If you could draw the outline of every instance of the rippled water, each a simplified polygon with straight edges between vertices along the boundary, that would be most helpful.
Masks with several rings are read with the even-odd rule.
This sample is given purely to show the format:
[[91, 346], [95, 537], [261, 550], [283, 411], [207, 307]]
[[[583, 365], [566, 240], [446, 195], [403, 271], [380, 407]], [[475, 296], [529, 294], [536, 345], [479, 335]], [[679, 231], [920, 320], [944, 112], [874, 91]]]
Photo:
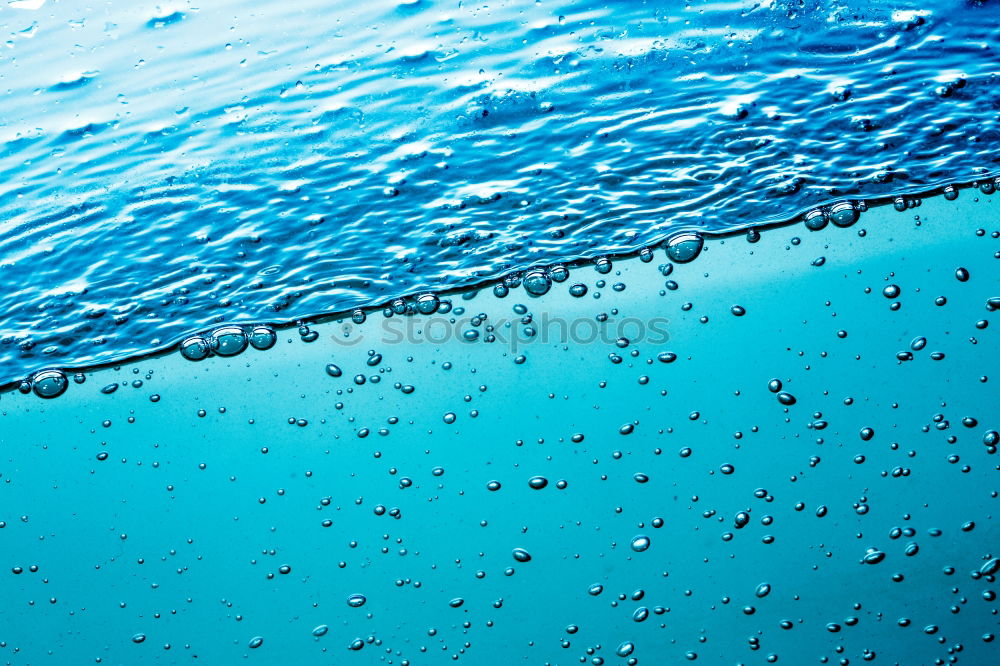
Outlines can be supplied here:
[[405, 293], [465, 285], [517, 268], [637, 249], [678, 228], [724, 231], [792, 217], [812, 205], [846, 197], [877, 197], [978, 178], [999, 167], [1000, 84], [996, 7], [990, 2], [710, 3], [400, 3], [240, 2], [86, 5], [28, 0], [11, 0], [0, 8], [5, 47], [0, 52], [3, 112], [0, 118], [0, 381], [14, 380], [42, 367], [110, 361], [172, 343], [184, 333], [226, 321], [280, 321], [379, 302]]

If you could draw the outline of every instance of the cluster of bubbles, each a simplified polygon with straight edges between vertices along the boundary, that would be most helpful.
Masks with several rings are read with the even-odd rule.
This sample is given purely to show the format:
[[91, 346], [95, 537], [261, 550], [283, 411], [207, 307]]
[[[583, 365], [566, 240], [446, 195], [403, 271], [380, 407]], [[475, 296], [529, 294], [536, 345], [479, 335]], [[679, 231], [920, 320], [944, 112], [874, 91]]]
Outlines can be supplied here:
[[[236, 356], [250, 347], [263, 351], [272, 348], [277, 342], [276, 332], [268, 326], [258, 325], [246, 328], [238, 325], [226, 325], [216, 329], [207, 335], [197, 335], [186, 338], [179, 344], [179, 351], [184, 358], [194, 361], [200, 361], [212, 355], [227, 357]], [[68, 375], [62, 369], [50, 368], [38, 372], [22, 382], [18, 389], [25, 394], [32, 392], [39, 397], [46, 399], [56, 398], [65, 393], [69, 385]], [[318, 334], [304, 327], [300, 327], [300, 333], [305, 328], [305, 333], [301, 336], [308, 341], [315, 340]], [[102, 393], [109, 394], [117, 390], [117, 384], [110, 384], [102, 389]], [[74, 377], [75, 383], [83, 383], [86, 376], [78, 372]]]
[[[256, 327], [248, 334], [242, 327], [229, 325], [218, 329], [207, 335], [192, 336], [181, 342], [180, 353], [190, 360], [201, 360], [211, 355], [232, 356], [242, 352], [248, 345], [264, 350], [274, 345], [269, 339], [274, 333], [265, 327]], [[493, 287], [492, 292], [496, 298], [505, 298], [515, 289], [523, 287], [530, 297], [539, 297], [548, 293], [555, 284], [566, 282], [570, 276], [569, 268], [557, 264], [509, 274]], [[450, 300], [442, 299], [434, 293], [424, 293], [412, 298], [397, 297], [381, 309], [384, 317], [463, 313], [465, 308], [455, 308]], [[686, 263], [694, 260], [703, 249], [704, 237], [695, 231], [684, 231], [671, 236], [662, 244], [667, 256], [676, 263]], [[613, 269], [613, 262], [605, 256], [594, 260], [594, 268], [600, 275], [609, 274]], [[363, 325], [369, 317], [365, 309], [357, 308], [350, 313], [350, 321], [356, 325]], [[318, 333], [301, 324], [298, 330], [303, 341], [311, 342], [318, 338]], [[588, 287], [582, 283], [570, 285], [569, 292], [573, 297], [582, 297], [588, 293]], [[649, 263], [654, 257], [653, 249], [645, 247], [637, 254], [642, 262]], [[478, 338], [478, 331], [467, 331], [466, 336], [470, 341]], [[333, 376], [339, 376], [339, 367], [331, 366], [326, 369]], [[673, 264], [666, 264], [665, 276]]]
[[[564, 265], [531, 268], [523, 273], [511, 273], [493, 287], [493, 294], [498, 298], [505, 298], [515, 289], [522, 287], [531, 297], [539, 297], [548, 293], [555, 284], [566, 282], [570, 276], [570, 272]], [[685, 231], [671, 235], [662, 245], [669, 258], [675, 263], [686, 263], [694, 260], [704, 248], [704, 237], [695, 231]], [[592, 262], [597, 273], [604, 275], [609, 274], [613, 269], [613, 261], [607, 257], [599, 257]], [[569, 289], [569, 294], [578, 298], [585, 296], [588, 292], [588, 287], [582, 283], [573, 283]], [[650, 262], [654, 257], [653, 248], [645, 247], [638, 251], [638, 258], [644, 263]]]
[[[435, 293], [423, 293], [411, 299], [401, 297], [394, 299], [382, 309], [383, 317], [390, 318], [397, 315], [402, 316], [446, 314], [452, 311], [453, 306], [449, 300], [439, 298]], [[354, 309], [351, 315], [352, 322], [359, 325], [366, 321], [367, 316], [363, 309]]]
[[804, 214], [802, 219], [805, 225], [809, 230], [816, 231], [822, 230], [830, 223], [842, 228], [850, 227], [858, 221], [860, 214], [868, 208], [864, 201], [857, 204], [850, 202], [842, 201], [825, 208], [819, 208], [811, 210]]
[[[918, 207], [922, 204], [922, 200], [918, 197], [914, 196], [897, 196], [893, 201], [894, 210], [901, 212]], [[1000, 177], [995, 179], [972, 183], [971, 187], [976, 189], [986, 195], [991, 195], [1000, 189]], [[959, 194], [959, 189], [952, 185], [948, 185], [942, 189], [941, 193], [946, 200], [953, 201], [957, 199]]]
[[[868, 209], [868, 204], [864, 201], [853, 202], [849, 201], [840, 201], [828, 206], [812, 209], [803, 214], [801, 218], [806, 227], [813, 231], [819, 231], [823, 229], [830, 223], [838, 227], [845, 228], [852, 226], [858, 221], [860, 214]], [[901, 212], [921, 206], [923, 201], [920, 197], [900, 195], [893, 199], [893, 206], [897, 211]], [[988, 195], [1000, 190], [1000, 178], [987, 181], [973, 183], [971, 186]], [[954, 185], [948, 185], [942, 189], [941, 193], [946, 200], [953, 201], [958, 198], [959, 190]], [[752, 228], [747, 235], [749, 242], [757, 242], [760, 238], [760, 232]]]
[[276, 344], [277, 336], [274, 330], [269, 327], [260, 325], [252, 327], [249, 331], [239, 325], [227, 325], [216, 329], [206, 336], [199, 335], [188, 337], [180, 343], [179, 349], [182, 356], [190, 361], [200, 361], [212, 355], [227, 357], [235, 356], [246, 350], [249, 345], [260, 351], [269, 349]]
[[569, 278], [569, 272], [567, 268], [561, 265], [553, 265], [555, 266], [530, 268], [524, 274], [516, 273], [510, 274], [493, 287], [493, 294], [498, 298], [505, 298], [513, 290], [523, 286], [524, 290], [531, 296], [536, 297], [542, 296], [550, 291], [554, 283], [563, 283]]
[[[452, 311], [452, 303], [448, 300], [443, 300], [433, 293], [423, 293], [411, 299], [401, 297], [394, 299], [382, 309], [382, 313], [385, 318], [390, 318], [394, 316], [411, 316], [419, 314], [425, 315], [440, 314], [446, 314]], [[364, 309], [357, 308], [351, 312], [350, 319], [355, 325], [360, 325], [367, 321], [367, 314]]]
[[[566, 281], [570, 272], [563, 266], [532, 268], [523, 274], [513, 273], [494, 286], [493, 293], [497, 298], [504, 298], [514, 289], [522, 286], [529, 295], [537, 297], [546, 294], [554, 284]], [[830, 205], [810, 210], [800, 217], [806, 227], [813, 231], [820, 231], [832, 223], [835, 227], [846, 228], [853, 226], [868, 208], [866, 201], [839, 201]], [[688, 263], [697, 258], [704, 248], [704, 237], [696, 231], [682, 231], [667, 238], [662, 245], [670, 260], [676, 263]], [[921, 206], [922, 201], [919, 197], [898, 196], [893, 203], [896, 210], [903, 211]], [[609, 274], [613, 269], [612, 260], [606, 257], [594, 259], [594, 269], [601, 274]], [[1000, 189], [1000, 178], [994, 180], [973, 185], [985, 194], [991, 194]], [[574, 283], [569, 290], [571, 295], [578, 298], [588, 294], [588, 287], [582, 283]], [[647, 263], [654, 258], [653, 249], [644, 246], [638, 253], [640, 260]], [[958, 191], [954, 186], [949, 185], [942, 190], [943, 196], [950, 201], [957, 199]], [[747, 231], [747, 240], [753, 244], [761, 239], [760, 230], [752, 228]]]

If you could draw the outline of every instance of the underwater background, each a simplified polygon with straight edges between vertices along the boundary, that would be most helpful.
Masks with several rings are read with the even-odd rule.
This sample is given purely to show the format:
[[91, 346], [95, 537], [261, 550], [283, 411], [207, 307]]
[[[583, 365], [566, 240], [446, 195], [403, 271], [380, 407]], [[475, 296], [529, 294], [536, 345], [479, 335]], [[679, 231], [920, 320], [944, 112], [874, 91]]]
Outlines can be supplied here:
[[8, 664], [687, 664], [998, 664], [1000, 437], [1000, 323], [1000, 7], [994, 2], [378, 2], [79, 3], [7, 0], [0, 5], [0, 422], [0, 662]]

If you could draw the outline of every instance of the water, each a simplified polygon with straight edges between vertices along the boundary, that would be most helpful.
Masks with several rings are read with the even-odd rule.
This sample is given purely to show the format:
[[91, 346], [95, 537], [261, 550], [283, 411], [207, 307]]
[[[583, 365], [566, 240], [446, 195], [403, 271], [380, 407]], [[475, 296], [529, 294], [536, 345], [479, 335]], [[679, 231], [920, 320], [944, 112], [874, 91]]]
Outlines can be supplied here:
[[1000, 33], [993, 5], [962, 0], [825, 3], [547, 3], [350, 3], [227, 1], [98, 7], [36, 1], [1, 3], [3, 116], [0, 120], [0, 361], [6, 383], [48, 366], [108, 362], [174, 344], [186, 333], [225, 322], [292, 322], [301, 317], [383, 302], [396, 296], [472, 284], [517, 268], [640, 249], [679, 229], [722, 231], [784, 219], [837, 199], [884, 197], [997, 173], [1000, 90], [995, 52]]
[[[489, 291], [454, 296], [448, 315], [370, 316], [359, 326], [346, 318], [282, 333], [273, 349], [191, 362], [177, 353], [93, 372], [52, 401], [15, 392], [3, 396], [2, 538], [5, 567], [0, 637], [7, 662], [204, 663], [498, 663], [666, 663], [696, 657], [700, 663], [826, 663], [875, 657], [875, 663], [991, 663], [996, 649], [997, 466], [996, 315], [1000, 215], [993, 200], [967, 192], [953, 203], [939, 196], [901, 214], [888, 206], [867, 212], [855, 227], [810, 232], [802, 225], [766, 231], [755, 244], [740, 237], [708, 241], [695, 262], [675, 265], [665, 288], [666, 252], [616, 262], [606, 275], [582, 266], [540, 298], [518, 289], [502, 300]], [[569, 294], [574, 283], [589, 286], [585, 298]]]
[[996, 30], [990, 3], [811, 7], [785, 2], [696, 6], [362, 4], [336, 13], [307, 3], [99, 8], [20, 0], [2, 6], [5, 97], [0, 273], [4, 275], [0, 439], [0, 659], [4, 663], [572, 664], [989, 664], [996, 663], [1000, 414], [998, 342], [1000, 219], [996, 189]]

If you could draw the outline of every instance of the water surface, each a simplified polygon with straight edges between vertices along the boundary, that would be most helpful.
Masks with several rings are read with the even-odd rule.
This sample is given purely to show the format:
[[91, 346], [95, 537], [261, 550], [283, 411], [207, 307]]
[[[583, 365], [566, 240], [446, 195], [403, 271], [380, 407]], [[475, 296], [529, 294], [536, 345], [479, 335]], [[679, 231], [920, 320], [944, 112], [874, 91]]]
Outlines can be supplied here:
[[396, 296], [471, 284], [519, 268], [637, 249], [684, 227], [716, 232], [790, 218], [819, 203], [899, 194], [951, 182], [968, 182], [998, 170], [998, 24], [992, 3], [884, 1], [835, 3], [766, 2], [600, 3], [295, 2], [134, 3], [103, 5], [15, 0], [0, 9], [6, 48], [0, 49], [0, 278], [0, 383], [43, 368], [108, 361], [166, 346], [187, 333], [222, 322], [281, 321], [385, 301]]

